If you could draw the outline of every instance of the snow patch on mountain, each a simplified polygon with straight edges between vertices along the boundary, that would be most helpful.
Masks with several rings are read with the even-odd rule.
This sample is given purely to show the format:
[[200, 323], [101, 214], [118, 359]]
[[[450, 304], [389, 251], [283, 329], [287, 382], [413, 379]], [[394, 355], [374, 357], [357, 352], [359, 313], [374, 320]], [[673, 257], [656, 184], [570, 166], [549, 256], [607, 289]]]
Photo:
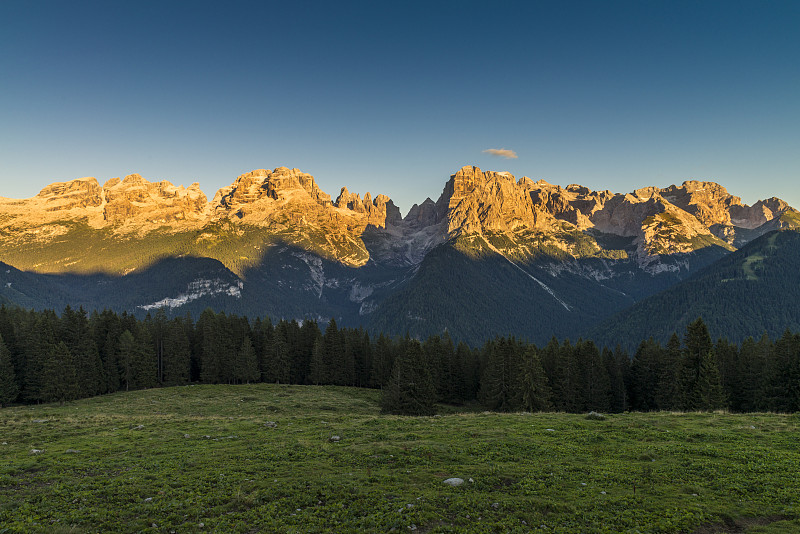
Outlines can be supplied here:
[[188, 284], [186, 293], [180, 294], [176, 297], [172, 298], [169, 297], [148, 305], [142, 305], [137, 307], [148, 311], [154, 309], [165, 308], [176, 308], [205, 296], [218, 295], [225, 295], [236, 298], [241, 298], [241, 291], [243, 288], [243, 282], [238, 280], [233, 284], [224, 281], [220, 279], [196, 279]]

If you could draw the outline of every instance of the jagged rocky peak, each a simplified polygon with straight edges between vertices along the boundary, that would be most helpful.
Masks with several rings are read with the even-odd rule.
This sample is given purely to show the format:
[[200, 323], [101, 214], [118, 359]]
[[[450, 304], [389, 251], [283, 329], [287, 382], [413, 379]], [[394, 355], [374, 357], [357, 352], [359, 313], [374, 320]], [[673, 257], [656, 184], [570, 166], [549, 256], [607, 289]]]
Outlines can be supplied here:
[[325, 205], [330, 205], [330, 196], [320, 189], [312, 176], [297, 169], [290, 169], [286, 167], [278, 167], [272, 171], [264, 169], [257, 169], [239, 176], [232, 185], [219, 190], [215, 196], [213, 202], [218, 209], [230, 209], [243, 204], [249, 204], [262, 199], [268, 199], [284, 201], [289, 200], [301, 201], [310, 200]]
[[532, 179], [526, 176], [522, 176], [518, 181], [518, 185], [522, 187], [528, 188], [532, 188], [537, 184]]
[[381, 208], [385, 214], [385, 223], [395, 225], [402, 221], [402, 216], [400, 210], [387, 195], [379, 194], [374, 199], [373, 203], [378, 209], [380, 213]]
[[650, 186], [634, 190], [630, 195], [634, 198], [630, 199], [634, 201], [641, 200], [648, 200], [656, 196], [661, 196], [662, 189], [654, 186]]
[[450, 205], [452, 206], [465, 196], [473, 192], [476, 188], [479, 189], [484, 187], [490, 182], [495, 182], [516, 185], [516, 180], [512, 174], [504, 171], [500, 172], [489, 171], [483, 172], [478, 166], [465, 166], [450, 177], [453, 184], [450, 200]]
[[507, 172], [484, 172], [476, 166], [465, 166], [453, 175], [445, 188], [437, 206], [443, 206], [447, 202], [448, 235], [476, 233], [487, 231], [510, 231], [521, 227], [534, 228], [550, 225], [552, 217], [536, 206], [527, 181], [518, 183], [513, 175]]
[[373, 201], [370, 193], [366, 191], [363, 201], [358, 193], [350, 193], [347, 187], [342, 187], [339, 195], [334, 203], [335, 207], [349, 210], [366, 217], [367, 224], [381, 228], [391, 224], [396, 224], [402, 219], [399, 208], [396, 207], [388, 196], [381, 194], [377, 195]]
[[98, 207], [103, 203], [102, 190], [97, 181], [94, 177], [86, 177], [66, 182], [58, 182], [48, 185], [39, 192], [36, 198], [43, 200], [48, 204], [47, 211], [52, 211], [67, 210], [77, 208]]
[[412, 228], [422, 228], [436, 224], [441, 221], [440, 211], [432, 199], [427, 198], [421, 205], [415, 204], [413, 205], [403, 220], [407, 222]]
[[729, 194], [726, 188], [714, 182], [692, 180], [683, 182], [681, 186], [673, 185], [661, 190], [661, 194], [666, 200], [693, 215], [706, 226], [711, 226], [716, 224], [727, 225], [731, 223], [730, 210], [733, 206], [741, 206], [741, 198]]
[[793, 209], [784, 201], [774, 197], [756, 202], [753, 206], [743, 205], [740, 197], [729, 194], [726, 188], [715, 182], [707, 181], [689, 180], [678, 186], [673, 185], [661, 190], [661, 194], [671, 203], [693, 215], [702, 223], [710, 227], [714, 226], [720, 228], [720, 232], [726, 232], [728, 227], [733, 226], [754, 229], [778, 217], [785, 212]]
[[[346, 187], [342, 187], [339, 195], [334, 203], [335, 206], [339, 208], [346, 208], [361, 213], [366, 212], [365, 204], [367, 204], [367, 200], [369, 197], [369, 192], [366, 193], [363, 203], [358, 193], [350, 193]], [[369, 204], [371, 204], [370, 200]]]
[[280, 198], [281, 195], [290, 190], [299, 187], [306, 191], [311, 199], [321, 204], [329, 204], [331, 200], [330, 196], [319, 188], [312, 175], [302, 172], [298, 169], [289, 169], [285, 167], [277, 167], [268, 178], [267, 185], [268, 194], [274, 198]]
[[102, 189], [106, 201], [103, 212], [105, 221], [111, 224], [120, 224], [140, 219], [146, 223], [169, 223], [202, 218], [207, 205], [207, 198], [196, 182], [188, 188], [173, 185], [170, 181], [150, 182], [138, 174], [129, 174], [122, 180], [115, 178], [106, 182]]
[[797, 211], [784, 201], [775, 197], [764, 200], [760, 200], [751, 206], [732, 206], [730, 210], [731, 222], [733, 225], [751, 229], [756, 228], [779, 217], [784, 213], [788, 211]]
[[524, 227], [531, 229], [545, 230], [553, 225], [557, 219], [571, 223], [581, 230], [594, 226], [592, 218], [614, 195], [608, 191], [593, 191], [589, 188], [574, 183], [564, 188], [542, 180], [534, 181], [527, 177], [521, 177], [518, 182], [510, 172], [483, 172], [478, 167], [466, 166], [455, 173], [446, 187], [442, 198], [447, 198], [449, 226], [449, 232], [471, 233], [485, 230], [504, 231]]

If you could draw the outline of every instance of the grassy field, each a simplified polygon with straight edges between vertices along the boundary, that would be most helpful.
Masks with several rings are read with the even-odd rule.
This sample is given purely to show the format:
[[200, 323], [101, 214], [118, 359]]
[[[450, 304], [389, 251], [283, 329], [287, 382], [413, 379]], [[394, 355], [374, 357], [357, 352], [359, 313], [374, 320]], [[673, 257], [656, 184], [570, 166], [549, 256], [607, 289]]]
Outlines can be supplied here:
[[[456, 413], [433, 417], [409, 418], [378, 415], [378, 392], [349, 388], [257, 385], [249, 386], [194, 386], [121, 393], [67, 404], [0, 409], [0, 532], [413, 532], [800, 532], [800, 443], [798, 415], [656, 414], [621, 414], [594, 421], [583, 415]], [[454, 488], [442, 482], [453, 476], [466, 481]]]

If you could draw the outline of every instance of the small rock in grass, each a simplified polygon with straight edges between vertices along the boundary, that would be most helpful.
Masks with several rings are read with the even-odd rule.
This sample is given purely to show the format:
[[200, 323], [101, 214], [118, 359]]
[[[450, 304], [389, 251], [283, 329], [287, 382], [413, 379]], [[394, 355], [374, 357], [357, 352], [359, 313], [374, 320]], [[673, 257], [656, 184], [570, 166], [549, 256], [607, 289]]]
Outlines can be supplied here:
[[587, 414], [586, 419], [591, 420], [605, 420], [606, 416], [600, 413], [593, 411], [592, 411]]
[[144, 499], [144, 502], [152, 502], [153, 500], [152, 496]]
[[469, 478], [468, 480], [470, 483], [474, 483], [475, 482], [473, 478]]
[[131, 427], [132, 430], [140, 430], [144, 429], [144, 425], [140, 425], [142, 424]]
[[751, 424], [750, 429], [755, 429], [756, 427], [752, 425]]
[[545, 431], [551, 432], [555, 432], [555, 429], [549, 428], [548, 428], [544, 430], [547, 430]]
[[607, 493], [606, 491], [602, 491], [600, 492], [602, 495], [606, 495]]
[[39, 454], [43, 452], [43, 450], [37, 449], [31, 449], [30, 454]]
[[198, 527], [203, 528], [205, 526], [204, 523], [200, 522], [202, 523], [198, 523]]
[[499, 509], [500, 505], [498, 502], [494, 502], [496, 503], [492, 503], [491, 507], [495, 509]]
[[452, 486], [459, 486], [463, 484], [464, 480], [461, 478], [453, 477], [455, 478], [449, 478], [443, 481], [444, 484]]
[[64, 453], [69, 454], [76, 454], [81, 452], [80, 450], [72, 449], [68, 449], [64, 451], [66, 452]]
[[583, 482], [582, 481], [581, 486], [587, 486], [587, 483]]
[[184, 434], [184, 438], [190, 438], [190, 435], [188, 434]]
[[6, 442], [2, 442], [2, 445], [8, 445], [8, 443]]
[[32, 422], [35, 423], [46, 423], [47, 421], [47, 419], [33, 419]]
[[272, 428], [276, 428], [277, 426], [277, 422], [273, 421], [267, 421], [264, 425], [265, 427]]
[[330, 443], [331, 442], [339, 442], [341, 439], [341, 437], [337, 435], [334, 435], [329, 438]]

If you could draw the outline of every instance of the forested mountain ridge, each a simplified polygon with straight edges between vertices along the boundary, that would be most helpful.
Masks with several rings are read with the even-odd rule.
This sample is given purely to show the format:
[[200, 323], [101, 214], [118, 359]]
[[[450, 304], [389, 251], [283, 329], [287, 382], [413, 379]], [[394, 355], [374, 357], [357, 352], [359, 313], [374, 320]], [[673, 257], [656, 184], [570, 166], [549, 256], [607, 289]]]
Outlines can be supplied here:
[[388, 197], [353, 194], [343, 187], [336, 201], [320, 189], [311, 175], [283, 167], [246, 173], [208, 199], [196, 183], [184, 189], [165, 181], [151, 182], [135, 174], [100, 185], [93, 177], [52, 184], [29, 200], [0, 199], [0, 260], [10, 266], [0, 277], [0, 297], [35, 309], [79, 304], [89, 309], [113, 308], [142, 314], [164, 306], [171, 314], [198, 313], [207, 307], [255, 316], [327, 319], [334, 316], [344, 324], [422, 336], [449, 331], [456, 338], [479, 344], [490, 334], [512, 334], [539, 341], [554, 335], [569, 337], [638, 301], [677, 283], [768, 231], [792, 225], [798, 212], [776, 197], [747, 206], [715, 182], [690, 181], [664, 188], [646, 187], [627, 194], [591, 190], [574, 184], [564, 187], [467, 165], [451, 176], [437, 201], [429, 199], [412, 207], [404, 218]]
[[[704, 317], [712, 336], [726, 338], [737, 344], [750, 336], [757, 337], [764, 333], [777, 338], [786, 330], [796, 330], [800, 325], [800, 234], [796, 231], [772, 231], [698, 272], [690, 278], [660, 293], [645, 299], [601, 322], [584, 334], [601, 342], [636, 343], [629, 340], [653, 337], [663, 343], [686, 322], [688, 317]], [[783, 225], [798, 228], [800, 220], [794, 214], [783, 217]]]

